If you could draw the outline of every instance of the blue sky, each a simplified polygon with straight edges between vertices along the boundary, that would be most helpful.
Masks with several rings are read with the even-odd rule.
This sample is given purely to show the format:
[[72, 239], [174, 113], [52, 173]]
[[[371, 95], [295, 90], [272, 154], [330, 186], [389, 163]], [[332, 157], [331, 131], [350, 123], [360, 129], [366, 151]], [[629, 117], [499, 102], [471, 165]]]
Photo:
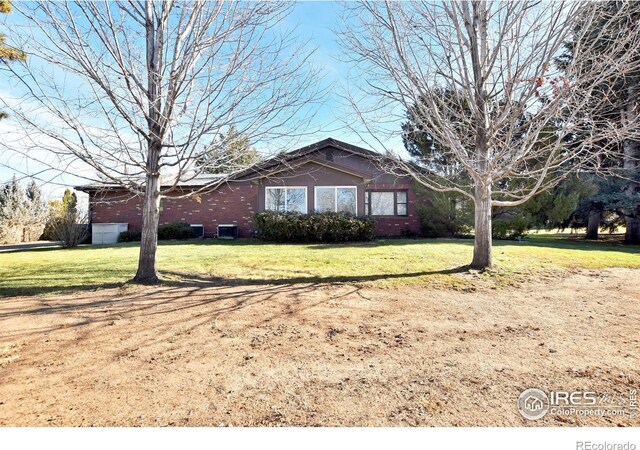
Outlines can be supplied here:
[[[310, 40], [310, 45], [317, 48], [312, 61], [323, 69], [325, 85], [332, 84], [332, 88], [324, 103], [317, 111], [312, 128], [322, 130], [314, 135], [302, 138], [299, 145], [305, 145], [327, 137], [331, 137], [376, 150], [383, 150], [371, 136], [362, 135], [365, 141], [344, 126], [344, 119], [350, 117], [349, 111], [340, 95], [343, 91], [349, 75], [349, 65], [339, 60], [341, 50], [338, 44], [335, 30], [339, 27], [344, 4], [337, 2], [311, 2], [297, 2], [292, 13], [287, 20], [287, 25], [297, 25], [297, 35], [303, 40]], [[45, 191], [48, 197], [59, 197], [64, 189], [63, 184], [79, 184], [74, 176], [64, 175], [56, 177], [49, 176], [51, 183], [46, 183]], [[16, 164], [0, 160], [0, 183], [9, 180], [16, 172], [29, 172], [33, 170], [26, 163]], [[18, 14], [11, 14], [0, 18], [0, 30], [20, 24]], [[12, 84], [6, 73], [0, 72], [0, 96], [10, 94]], [[403, 151], [399, 134], [397, 139], [387, 142], [387, 146], [397, 151]], [[11, 167], [3, 167], [3, 163]]]

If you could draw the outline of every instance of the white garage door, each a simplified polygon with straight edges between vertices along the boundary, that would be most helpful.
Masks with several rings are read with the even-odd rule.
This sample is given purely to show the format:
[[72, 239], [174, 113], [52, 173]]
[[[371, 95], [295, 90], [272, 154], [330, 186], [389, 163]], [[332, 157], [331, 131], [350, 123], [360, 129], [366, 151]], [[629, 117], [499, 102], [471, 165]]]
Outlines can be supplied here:
[[118, 238], [120, 233], [128, 230], [128, 223], [94, 223], [92, 226], [92, 244], [112, 244], [118, 242]]

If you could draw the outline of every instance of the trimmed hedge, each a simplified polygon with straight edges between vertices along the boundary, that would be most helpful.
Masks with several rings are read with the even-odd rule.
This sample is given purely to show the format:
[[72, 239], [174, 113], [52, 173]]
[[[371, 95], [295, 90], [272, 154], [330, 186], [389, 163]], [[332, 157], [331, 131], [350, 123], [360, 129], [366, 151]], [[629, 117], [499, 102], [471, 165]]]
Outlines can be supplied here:
[[317, 213], [309, 214], [264, 212], [255, 214], [254, 219], [258, 238], [268, 241], [279, 242], [299, 242], [303, 243], [316, 242], [343, 242], [372, 240], [375, 229], [375, 221], [368, 217], [356, 217], [350, 214], [342, 212], [334, 213]]
[[[188, 223], [177, 222], [160, 226], [158, 228], [158, 240], [183, 240], [195, 238], [198, 236]], [[141, 240], [141, 231], [137, 230], [121, 232], [119, 236], [119, 242], [133, 242]]]
[[158, 231], [158, 240], [170, 240], [172, 239], [181, 240], [196, 238], [197, 236], [196, 232], [191, 228], [190, 224], [178, 222], [159, 226]]

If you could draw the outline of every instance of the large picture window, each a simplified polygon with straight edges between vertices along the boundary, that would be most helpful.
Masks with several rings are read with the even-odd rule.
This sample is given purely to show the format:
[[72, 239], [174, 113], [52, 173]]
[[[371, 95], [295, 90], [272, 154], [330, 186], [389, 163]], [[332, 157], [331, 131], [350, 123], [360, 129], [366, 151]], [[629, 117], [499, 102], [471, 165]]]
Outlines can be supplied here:
[[266, 210], [280, 213], [289, 212], [307, 213], [307, 187], [266, 187], [265, 196], [265, 208]]
[[373, 216], [395, 216], [393, 215], [403, 216], [407, 215], [407, 191], [367, 191], [365, 194], [365, 208], [366, 214]]
[[357, 214], [357, 188], [354, 186], [328, 186], [324, 187], [315, 187], [315, 210], [319, 212], [346, 212], [355, 215]]

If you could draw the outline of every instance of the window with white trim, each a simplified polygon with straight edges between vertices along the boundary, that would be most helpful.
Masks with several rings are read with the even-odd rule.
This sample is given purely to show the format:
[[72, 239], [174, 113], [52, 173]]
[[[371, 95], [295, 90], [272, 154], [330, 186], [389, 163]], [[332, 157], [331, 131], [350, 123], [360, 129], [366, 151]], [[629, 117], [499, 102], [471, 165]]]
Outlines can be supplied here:
[[365, 191], [365, 211], [367, 215], [376, 216], [407, 216], [407, 191]]
[[315, 189], [315, 204], [314, 209], [318, 212], [346, 212], [355, 215], [357, 214], [357, 190], [356, 186], [317, 186]]
[[307, 213], [307, 187], [265, 187], [265, 210], [281, 213], [288, 212], [292, 212]]

